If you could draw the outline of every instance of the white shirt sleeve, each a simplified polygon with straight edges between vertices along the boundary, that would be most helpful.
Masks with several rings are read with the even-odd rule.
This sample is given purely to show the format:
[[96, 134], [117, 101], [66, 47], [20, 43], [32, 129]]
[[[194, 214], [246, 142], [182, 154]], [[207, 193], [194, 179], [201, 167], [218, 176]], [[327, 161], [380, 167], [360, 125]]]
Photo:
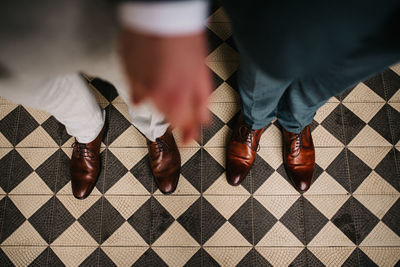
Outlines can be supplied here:
[[152, 34], [168, 36], [175, 35], [184, 35], [196, 33], [201, 31], [204, 29], [208, 11], [208, 0], [189, 0], [191, 1], [163, 2], [126, 2], [119, 5], [118, 12], [121, 24], [125, 27]]

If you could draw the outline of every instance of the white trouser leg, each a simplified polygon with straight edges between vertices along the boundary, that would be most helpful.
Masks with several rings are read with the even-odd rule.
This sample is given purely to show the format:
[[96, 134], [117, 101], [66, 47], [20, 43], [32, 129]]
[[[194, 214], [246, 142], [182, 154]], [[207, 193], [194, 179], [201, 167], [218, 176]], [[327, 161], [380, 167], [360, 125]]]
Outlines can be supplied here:
[[104, 124], [104, 112], [102, 112], [95, 98], [84, 79], [78, 73], [66, 75], [60, 75], [55, 78], [42, 83], [34, 89], [26, 87], [4, 88], [0, 91], [1, 96], [14, 102], [20, 104], [45, 111], [51, 114], [60, 122], [64, 124], [68, 133], [76, 138], [79, 143], [88, 143], [94, 140], [98, 135]]
[[150, 140], [153, 141], [164, 134], [169, 126], [169, 123], [166, 123], [165, 120], [164, 115], [158, 111], [151, 101], [144, 102], [139, 105], [133, 105], [130, 100], [130, 95], [126, 86], [122, 85], [116, 85], [117, 90], [120, 96], [128, 106], [129, 116], [130, 114], [131, 123], [144, 135]]

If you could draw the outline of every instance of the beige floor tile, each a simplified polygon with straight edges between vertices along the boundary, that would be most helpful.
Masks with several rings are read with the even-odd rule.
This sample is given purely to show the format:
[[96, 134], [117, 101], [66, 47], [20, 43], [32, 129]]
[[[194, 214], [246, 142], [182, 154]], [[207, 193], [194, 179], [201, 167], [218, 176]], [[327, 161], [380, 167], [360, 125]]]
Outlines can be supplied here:
[[[391, 103], [399, 103], [400, 101], [400, 90], [398, 90], [389, 100], [388, 102]], [[398, 107], [397, 110], [399, 110]], [[397, 106], [399, 106], [398, 104]]]
[[366, 123], [368, 123], [379, 111], [384, 105], [385, 104], [384, 102], [374, 103], [361, 103], [345, 102], [344, 105], [345, 106], [361, 119]]
[[27, 177], [10, 192], [10, 195], [21, 194], [26, 195], [43, 194], [47, 195], [51, 195], [54, 193], [53, 192], [41, 178], [34, 172], [33, 172]]
[[223, 217], [227, 220], [247, 201], [249, 197], [245, 195], [239, 196], [230, 195], [222, 196], [210, 195], [206, 195], [205, 198]]
[[44, 111], [24, 106], [24, 107], [35, 120], [40, 124], [41, 124], [47, 120], [51, 115], [48, 113]]
[[205, 147], [219, 147], [226, 148], [229, 141], [229, 139], [232, 133], [232, 131], [228, 126], [224, 125], [206, 144]]
[[115, 232], [102, 243], [102, 246], [146, 246], [147, 244], [140, 235], [128, 222], [124, 222]]
[[260, 139], [260, 141], [259, 143], [261, 147], [277, 147], [281, 148], [282, 146], [282, 136], [281, 131], [278, 127], [273, 124], [272, 124], [266, 129], [265, 129], [263, 134]]
[[90, 235], [82, 226], [78, 221], [75, 221], [72, 225], [59, 236], [51, 245], [54, 246], [97, 246], [97, 243]]
[[387, 140], [374, 130], [368, 125], [366, 125], [353, 139], [348, 145], [350, 147], [356, 146], [357, 147], [364, 147], [366, 143], [369, 146], [392, 146]]
[[217, 147], [219, 148], [211, 147], [206, 147], [206, 149], [205, 149], [214, 159], [215, 160], [223, 167], [225, 167], [226, 163], [226, 151], [225, 147]]
[[199, 245], [195, 239], [185, 230], [183, 226], [176, 221], [174, 221], [168, 228], [153, 244], [155, 246], [180, 246], [184, 247], [189, 246], [199, 246]]
[[[237, 71], [237, 70], [239, 63], [235, 61], [223, 62], [225, 61], [211, 61], [207, 62], [208, 67], [214, 72], [223, 80], [225, 81], [229, 79], [234, 72]], [[218, 25], [221, 25], [221, 23], [218, 23]]]
[[239, 231], [228, 222], [225, 222], [225, 224], [221, 226], [218, 230], [204, 245], [206, 247], [212, 247], [219, 246], [217, 247], [230, 246], [251, 246], [251, 245], [239, 232]]
[[126, 148], [114, 147], [110, 147], [109, 149], [118, 159], [128, 170], [131, 170], [139, 161], [143, 159], [144, 156], [148, 153], [148, 149], [146, 148]]
[[187, 261], [189, 261], [192, 256], [198, 251], [200, 247], [156, 247], [152, 247], [157, 254], [168, 266], [175, 266], [180, 267], [185, 265]]
[[4, 241], [3, 240], [2, 246], [8, 246], [12, 245], [17, 246], [45, 246], [48, 244], [47, 243], [34, 228], [28, 221], [25, 221], [19, 228]]
[[303, 245], [299, 239], [288, 229], [279, 221], [266, 233], [266, 235], [255, 245], [257, 246], [276, 247], [302, 247]]
[[126, 220], [130, 218], [150, 197], [150, 195], [140, 196], [136, 195], [132, 196], [123, 196], [109, 195], [105, 195], [106, 198], [112, 205]]
[[395, 246], [400, 247], [400, 237], [382, 222], [380, 221], [364, 240], [362, 242], [359, 246]]
[[289, 184], [287, 180], [281, 176], [278, 172], [274, 172], [258, 189], [254, 194], [255, 195], [295, 195], [299, 196], [300, 194], [294, 188], [291, 184]]
[[251, 247], [226, 247], [222, 248], [214, 247], [206, 247], [205, 250], [222, 266], [236, 266], [246, 255], [249, 251], [250, 251]]
[[64, 206], [75, 219], [79, 219], [79, 217], [85, 213], [88, 209], [100, 199], [100, 195], [96, 195], [90, 194], [86, 199], [82, 200], [77, 199], [72, 195], [57, 195], [57, 197]]
[[239, 60], [239, 53], [226, 43], [222, 43], [222, 44], [207, 56], [207, 62], [222, 61], [227, 62], [231, 61], [236, 62]]
[[344, 144], [343, 144], [334, 136], [326, 130], [323, 126], [319, 125], [314, 129], [314, 130], [312, 134], [314, 145], [316, 147], [344, 147]]
[[201, 196], [199, 195], [182, 196], [180, 195], [156, 195], [155, 197], [158, 202], [175, 218], [173, 219], [178, 219], [186, 210], [190, 208], [190, 206]]
[[355, 102], [368, 103], [385, 102], [385, 100], [378, 95], [371, 89], [363, 83], [359, 83], [346, 97], [343, 101], [344, 102]]
[[0, 134], [0, 147], [3, 148], [8, 147], [12, 148], [13, 146], [8, 140], [1, 132]]
[[233, 89], [228, 83], [224, 82], [217, 88], [213, 91], [209, 98], [210, 103], [218, 102], [229, 103], [229, 102], [238, 104], [239, 106], [240, 101], [240, 97], [238, 92]]
[[34, 147], [32, 148], [39, 147], [47, 147], [45, 148], [52, 147], [58, 147], [58, 145], [48, 133], [40, 126], [39, 126], [31, 133], [15, 146], [18, 147]]
[[125, 175], [108, 190], [105, 193], [105, 195], [148, 195], [150, 194], [144, 186], [134, 177], [132, 173], [128, 172]]
[[397, 200], [400, 196], [400, 194], [392, 195], [367, 195], [353, 194], [354, 197], [362, 204], [367, 208], [376, 216], [380, 219], [381, 219]]
[[331, 163], [335, 160], [338, 155], [342, 152], [343, 148], [341, 147], [316, 147], [315, 150], [315, 162], [323, 169], [327, 169]]
[[134, 148], [140, 147], [147, 148], [146, 141], [145, 137], [132, 125], [119, 136], [110, 144], [110, 148], [117, 147], [136, 147]]
[[58, 148], [54, 147], [36, 148], [31, 148], [19, 147], [15, 149], [17, 150], [17, 151], [30, 166], [34, 169], [38, 168], [38, 167], [52, 155], [56, 152]]
[[323, 172], [318, 178], [316, 181], [311, 184], [310, 188], [307, 192], [303, 193], [308, 196], [309, 195], [319, 195], [323, 194], [328, 195], [337, 195], [337, 194], [341, 195], [346, 194], [348, 193], [345, 188], [338, 183], [335, 179], [330, 176], [327, 172]]
[[323, 105], [323, 106], [319, 108], [315, 115], [314, 120], [318, 122], [318, 123], [322, 123], [322, 121], [340, 104], [335, 102], [334, 103], [330, 102], [328, 102]]
[[53, 196], [51, 195], [9, 195], [9, 197], [18, 209], [24, 216], [27, 220], [31, 216], [43, 205]]
[[303, 249], [303, 247], [262, 247], [256, 246], [256, 250], [270, 263], [274, 266], [289, 266], [293, 261], [300, 253]]
[[393, 147], [387, 146], [382, 146], [380, 147], [349, 147], [349, 150], [352, 152], [372, 169], [376, 169], [375, 168], [383, 159], [392, 148]]
[[339, 195], [340, 194], [334, 195], [315, 195], [305, 194], [305, 198], [314, 206], [326, 217], [330, 220], [342, 206], [348, 199], [350, 196], [349, 194]]
[[[0, 120], [2, 119], [15, 109], [19, 106], [10, 102], [6, 102], [8, 101], [0, 98]], [[3, 104], [2, 100], [6, 101]]]
[[348, 247], [355, 246], [355, 244], [339, 229], [331, 222], [329, 220], [328, 222], [320, 231], [311, 241], [308, 245], [310, 247], [315, 246], [324, 247], [337, 246], [339, 247], [344, 246]]
[[65, 247], [51, 246], [51, 248], [57, 256], [63, 263], [63, 264], [67, 266], [76, 267], [80, 265], [97, 247], [98, 246], [91, 246], [93, 247], [88, 246], [82, 247], [77, 246], [71, 247]]
[[329, 267], [342, 266], [343, 264], [346, 260], [351, 254], [355, 248], [356, 247], [331, 247], [333, 248], [325, 247], [309, 247], [309, 249], [325, 266]]
[[257, 195], [253, 197], [259, 202], [270, 212], [274, 215], [275, 218], [280, 219], [289, 209], [296, 201], [299, 197], [298, 195], [274, 196], [263, 196]]
[[47, 246], [2, 246], [2, 248], [1, 248], [7, 256], [12, 262], [15, 266], [27, 266], [45, 250]]
[[224, 41], [228, 39], [232, 34], [231, 24], [227, 22], [208, 22], [207, 24], [207, 28], [208, 28], [212, 31]]
[[272, 168], [277, 169], [281, 166], [283, 162], [282, 147], [280, 146], [278, 147], [261, 147], [257, 154], [271, 166]]
[[105, 246], [101, 248], [109, 258], [118, 266], [132, 266], [134, 262], [140, 258], [148, 248], [149, 247], [107, 247]]
[[372, 171], [364, 180], [354, 193], [355, 195], [360, 194], [372, 194], [370, 195], [377, 194], [399, 194], [399, 192], [391, 185], [384, 179], [378, 174], [374, 171]]
[[[57, 192], [57, 196], [62, 195], [72, 195], [72, 188], [70, 180], [66, 185]], [[91, 193], [90, 194], [91, 196], [95, 196], [102, 195], [99, 190], [95, 187]]]
[[219, 8], [212, 14], [208, 17], [207, 21], [208, 23], [213, 22], [230, 22], [230, 21], [228, 17], [223, 9], [224, 8]]
[[360, 247], [363, 252], [379, 266], [395, 266], [395, 265], [400, 259], [400, 247]]

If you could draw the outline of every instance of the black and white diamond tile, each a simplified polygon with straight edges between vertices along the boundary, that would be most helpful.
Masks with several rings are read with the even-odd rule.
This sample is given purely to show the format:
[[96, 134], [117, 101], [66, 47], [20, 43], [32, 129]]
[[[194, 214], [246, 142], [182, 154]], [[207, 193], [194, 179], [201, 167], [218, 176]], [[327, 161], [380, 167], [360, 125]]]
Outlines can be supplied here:
[[225, 147], [235, 122], [240, 113], [240, 102], [237, 85], [238, 53], [233, 42], [231, 26], [222, 9], [213, 6], [212, 13], [208, 19], [208, 34], [210, 38], [210, 51], [207, 64], [211, 71], [215, 86], [210, 98], [211, 126], [202, 128], [201, 140], [182, 145], [179, 129], [174, 131], [182, 159], [182, 168], [178, 188], [173, 194], [165, 196], [158, 190], [151, 173], [145, 139], [131, 123], [128, 109], [112, 85], [100, 79], [87, 77], [91, 88], [100, 106], [105, 109], [108, 130], [103, 139], [101, 151], [102, 170], [96, 187], [88, 198], [82, 201], [74, 198], [71, 191], [69, 167], [73, 138], [66, 133], [65, 127], [49, 114], [0, 99], [0, 266], [290, 266], [394, 266], [400, 263], [400, 65], [396, 65], [347, 91], [339, 96], [333, 97], [319, 109], [312, 124], [312, 133], [316, 149], [316, 169], [312, 186], [306, 193], [300, 194], [292, 187], [283, 167], [280, 125], [275, 121], [266, 125], [254, 166], [241, 186], [233, 187], [226, 182], [225, 161]]

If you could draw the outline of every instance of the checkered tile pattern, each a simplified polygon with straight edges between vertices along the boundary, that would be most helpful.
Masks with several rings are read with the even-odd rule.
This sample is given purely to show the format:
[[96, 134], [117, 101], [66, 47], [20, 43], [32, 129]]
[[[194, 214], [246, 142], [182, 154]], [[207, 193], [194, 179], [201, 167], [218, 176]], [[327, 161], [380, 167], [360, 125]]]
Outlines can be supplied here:
[[308, 192], [301, 196], [289, 183], [282, 164], [282, 147], [280, 130], [275, 122], [269, 125], [261, 140], [261, 147], [254, 166], [243, 185], [232, 187], [226, 183], [224, 148], [239, 109], [239, 99], [235, 80], [238, 58], [231, 36], [230, 25], [222, 10], [215, 8], [208, 21], [208, 32], [210, 39], [209, 67], [212, 71], [215, 83], [210, 109], [213, 114], [213, 123], [202, 131], [202, 139], [185, 146], [181, 145], [179, 134], [175, 132], [182, 157], [182, 170], [179, 184], [175, 194], [164, 196], [155, 186], [149, 167], [145, 140], [129, 122], [127, 108], [110, 85], [95, 78], [91, 84], [99, 102], [106, 111], [110, 127], [103, 141], [101, 152], [103, 170], [96, 188], [86, 200], [76, 200], [72, 195], [68, 168], [72, 139], [58, 122], [48, 114], [0, 100], [0, 266], [223, 266], [323, 266], [393, 266], [400, 263], [400, 65], [394, 66], [337, 97], [333, 97], [316, 114], [312, 127], [316, 150], [316, 168], [313, 184]]

